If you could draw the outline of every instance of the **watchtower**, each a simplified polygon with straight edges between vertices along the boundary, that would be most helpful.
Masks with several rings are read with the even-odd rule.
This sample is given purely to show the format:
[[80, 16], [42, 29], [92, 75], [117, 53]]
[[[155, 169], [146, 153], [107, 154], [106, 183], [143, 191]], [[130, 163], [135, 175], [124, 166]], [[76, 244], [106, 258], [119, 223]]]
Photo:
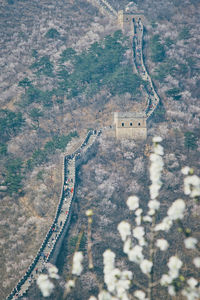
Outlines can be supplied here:
[[118, 23], [123, 31], [127, 32], [131, 31], [134, 36], [134, 23], [137, 22], [142, 21], [140, 22], [144, 23], [144, 15], [142, 11], [140, 12], [124, 12], [123, 10], [119, 10], [121, 11], [118, 11]]
[[146, 115], [144, 113], [132, 112], [115, 112], [114, 115], [115, 135], [117, 139], [125, 138], [130, 139], [141, 140], [145, 140], [147, 137]]

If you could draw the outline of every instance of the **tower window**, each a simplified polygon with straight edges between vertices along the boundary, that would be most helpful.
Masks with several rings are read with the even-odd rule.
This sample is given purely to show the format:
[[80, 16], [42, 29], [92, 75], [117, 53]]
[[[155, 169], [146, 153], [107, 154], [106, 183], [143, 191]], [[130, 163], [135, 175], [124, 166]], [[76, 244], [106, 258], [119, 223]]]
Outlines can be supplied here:
[[139, 126], [142, 124], [139, 122], [138, 125]]
[[132, 126], [133, 125], [131, 121], [130, 126]]
[[124, 123], [122, 123], [122, 127], [124, 127]]

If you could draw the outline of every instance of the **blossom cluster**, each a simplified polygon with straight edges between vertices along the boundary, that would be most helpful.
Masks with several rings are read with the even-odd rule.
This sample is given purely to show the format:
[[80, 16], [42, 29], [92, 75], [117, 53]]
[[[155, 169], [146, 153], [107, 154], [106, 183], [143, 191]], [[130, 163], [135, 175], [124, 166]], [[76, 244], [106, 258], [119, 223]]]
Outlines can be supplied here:
[[[112, 294], [117, 297], [117, 299], [127, 300], [129, 299], [127, 293], [130, 287], [131, 281], [133, 276], [131, 271], [126, 270], [122, 271], [117, 268], [115, 268], [115, 253], [114, 253], [109, 249], [105, 251], [103, 255], [104, 259], [104, 282], [106, 283], [108, 291]], [[101, 298], [100, 296], [99, 299]]]
[[200, 287], [198, 287], [198, 282], [195, 278], [191, 277], [191, 278], [187, 280], [187, 286], [183, 289], [182, 294], [184, 296], [189, 300], [195, 300], [200, 298]]
[[[163, 147], [159, 144], [162, 140], [159, 136], [153, 139], [154, 144], [153, 147], [153, 152], [150, 156], [150, 178], [152, 182], [150, 186], [150, 200], [148, 203], [148, 211], [147, 215], [143, 216], [143, 211], [140, 207], [139, 202], [139, 198], [136, 196], [130, 196], [127, 201], [127, 205], [131, 211], [133, 211], [135, 215], [135, 219], [136, 227], [132, 229], [130, 224], [123, 220], [118, 226], [118, 230], [120, 234], [121, 238], [124, 243], [123, 247], [123, 251], [127, 254], [129, 261], [133, 262], [139, 265], [142, 273], [148, 276], [151, 272], [154, 263], [150, 260], [145, 258], [144, 253], [147, 251], [144, 251], [143, 247], [149, 247], [149, 241], [148, 236], [145, 232], [145, 227], [141, 226], [142, 222], [148, 222], [156, 235], [161, 231], [168, 232], [176, 220], [183, 220], [186, 208], [185, 202], [181, 199], [178, 199], [174, 201], [167, 211], [167, 216], [158, 224], [153, 224], [153, 218], [159, 210], [160, 206], [160, 203], [157, 198], [159, 194], [159, 191], [162, 185], [161, 176], [164, 164], [161, 156], [164, 154]], [[183, 263], [176, 255], [169, 258], [168, 266], [169, 270], [168, 274], [163, 274], [160, 280], [161, 285], [168, 286], [168, 293], [172, 296], [176, 295], [174, 283], [174, 280], [178, 278]], [[184, 181], [186, 191], [190, 190], [190, 195], [197, 196], [199, 189], [199, 179], [193, 175], [190, 179]], [[167, 240], [163, 238], [157, 238], [154, 244], [160, 251], [166, 251], [170, 245]], [[197, 239], [193, 237], [187, 237], [184, 241], [185, 247], [188, 249], [195, 249], [197, 244]], [[196, 295], [193, 288], [193, 291], [190, 285], [187, 289], [183, 290], [185, 296], [193, 294]], [[138, 299], [145, 299], [147, 295], [142, 291], [137, 291], [135, 296], [137, 299], [137, 292], [139, 295]], [[200, 258], [196, 257], [193, 262], [198, 269], [200, 266]], [[135, 239], [137, 244], [133, 243], [133, 239]], [[190, 169], [186, 171], [191, 173], [191, 169]], [[192, 178], [195, 179], [192, 185]], [[189, 182], [191, 186], [187, 186]], [[190, 298], [194, 300], [198, 298]]]
[[[151, 164], [149, 169], [150, 173], [150, 178], [152, 182], [152, 183], [150, 187], [150, 195], [152, 200], [156, 199], [158, 197], [160, 188], [161, 188], [162, 184], [161, 177], [161, 173], [164, 165], [163, 161], [162, 156], [164, 153], [163, 147], [159, 144], [162, 140], [162, 138], [160, 137], [154, 137], [153, 140], [153, 152], [150, 156], [150, 158]], [[155, 208], [149, 208], [153, 210]], [[158, 210], [159, 207], [156, 206]]]
[[58, 270], [55, 266], [49, 263], [48, 262], [47, 268], [48, 274], [43, 274], [39, 275], [38, 279], [37, 280], [37, 284], [44, 297], [49, 297], [52, 292], [54, 288], [54, 285], [51, 279], [59, 279]]
[[176, 199], [170, 207], [167, 212], [167, 216], [164, 218], [163, 218], [162, 222], [156, 225], [155, 227], [155, 231], [164, 231], [168, 232], [172, 226], [173, 225], [173, 221], [183, 219], [185, 210], [185, 202], [181, 199]]
[[184, 179], [184, 191], [185, 195], [189, 195], [192, 198], [200, 197], [200, 179], [197, 175], [193, 175], [193, 169], [187, 166], [182, 169], [182, 173], [185, 175], [187, 175]]
[[168, 286], [168, 293], [172, 296], [173, 296], [177, 293], [175, 293], [175, 289], [172, 283], [174, 279], [178, 278], [180, 269], [181, 268], [183, 264], [181, 260], [177, 257], [175, 256], [171, 256], [169, 260], [167, 265], [169, 269], [169, 270], [168, 274], [163, 274], [160, 281], [161, 285], [166, 286]]
[[73, 257], [73, 261], [72, 274], [75, 275], [80, 276], [81, 273], [83, 269], [82, 263], [83, 259], [83, 255], [82, 252], [78, 251], [80, 252], [75, 252]]

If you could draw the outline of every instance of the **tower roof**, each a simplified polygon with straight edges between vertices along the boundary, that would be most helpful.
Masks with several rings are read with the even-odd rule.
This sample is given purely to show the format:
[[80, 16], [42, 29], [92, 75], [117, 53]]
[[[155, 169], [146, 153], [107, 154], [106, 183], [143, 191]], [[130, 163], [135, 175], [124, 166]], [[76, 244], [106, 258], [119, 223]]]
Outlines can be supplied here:
[[146, 118], [146, 114], [142, 112], [116, 112], [114, 113], [115, 117], [120, 118]]

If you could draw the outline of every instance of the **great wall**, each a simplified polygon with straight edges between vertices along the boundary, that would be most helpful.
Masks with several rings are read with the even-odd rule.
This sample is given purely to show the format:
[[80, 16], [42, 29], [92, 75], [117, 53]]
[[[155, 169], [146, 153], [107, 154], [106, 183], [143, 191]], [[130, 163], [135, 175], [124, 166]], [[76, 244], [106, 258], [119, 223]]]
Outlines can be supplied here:
[[[94, 143], [103, 130], [108, 130], [105, 128], [98, 131], [89, 131], [85, 138], [77, 147], [73, 152], [64, 154], [63, 156], [62, 169], [62, 184], [60, 200], [57, 208], [55, 217], [49, 230], [45, 238], [32, 263], [28, 268], [24, 276], [22, 277], [6, 299], [7, 300], [18, 299], [27, 293], [27, 292], [34, 280], [37, 280], [38, 276], [42, 273], [47, 262], [55, 263], [64, 237], [69, 226], [72, 213], [72, 205], [74, 198], [76, 179], [76, 169], [79, 164], [81, 164], [81, 157], [83, 160], [89, 149]], [[147, 82], [145, 90], [146, 96], [146, 105], [145, 114], [147, 119], [151, 116], [157, 107], [160, 101], [153, 84], [151, 78], [146, 69], [143, 58], [143, 41], [144, 27], [141, 18], [134, 20], [134, 14], [131, 14], [131, 18], [132, 36], [131, 36], [133, 48], [133, 66], [142, 79]], [[105, 0], [89, 0], [92, 4], [97, 5], [101, 12], [116, 19], [124, 11], [118, 12]]]

